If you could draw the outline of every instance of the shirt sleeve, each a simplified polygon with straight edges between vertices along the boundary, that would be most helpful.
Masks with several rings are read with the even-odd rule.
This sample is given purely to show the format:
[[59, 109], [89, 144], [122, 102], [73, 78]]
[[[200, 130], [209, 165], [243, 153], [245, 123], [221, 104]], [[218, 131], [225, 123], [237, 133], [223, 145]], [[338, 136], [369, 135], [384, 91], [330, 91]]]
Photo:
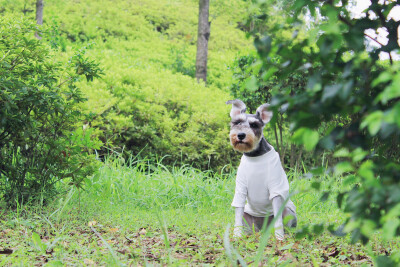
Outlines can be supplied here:
[[269, 176], [268, 186], [269, 196], [269, 200], [273, 201], [272, 200], [273, 198], [277, 196], [282, 196], [284, 200], [288, 198], [289, 194], [289, 185], [285, 171], [284, 171], [279, 158], [279, 157], [278, 153], [275, 158], [270, 162], [268, 178]]
[[247, 184], [245, 178], [245, 177], [242, 173], [241, 168], [239, 167], [236, 178], [236, 182], [235, 193], [231, 206], [241, 208], [245, 206], [247, 194]]

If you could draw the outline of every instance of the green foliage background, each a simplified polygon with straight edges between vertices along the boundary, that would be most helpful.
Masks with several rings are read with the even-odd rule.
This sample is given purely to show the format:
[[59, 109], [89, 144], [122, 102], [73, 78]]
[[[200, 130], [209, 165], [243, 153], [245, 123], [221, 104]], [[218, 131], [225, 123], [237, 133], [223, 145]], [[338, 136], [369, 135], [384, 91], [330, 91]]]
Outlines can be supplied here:
[[[64, 58], [70, 56], [74, 48], [90, 44], [87, 55], [97, 61], [104, 70], [104, 76], [90, 84], [80, 83], [79, 87], [89, 100], [81, 105], [83, 111], [91, 116], [86, 122], [95, 128], [105, 147], [99, 153], [105, 155], [116, 151], [129, 150], [135, 155], [139, 153], [142, 157], [167, 156], [163, 162], [167, 164], [189, 164], [198, 167], [220, 169], [229, 163], [234, 154], [228, 143], [228, 107], [223, 103], [230, 98], [228, 91], [232, 75], [231, 66], [235, 57], [239, 52], [251, 49], [251, 42], [238, 27], [239, 23], [246, 15], [246, 3], [242, 1], [213, 1], [210, 8], [211, 34], [209, 45], [208, 86], [196, 82], [194, 78], [197, 31], [198, 1], [154, 1], [45, 1], [44, 14], [44, 27], [48, 27], [48, 33], [43, 37], [59, 51], [57, 57]], [[12, 16], [21, 15], [23, 9], [29, 9], [25, 16], [34, 20], [34, 1], [24, 1], [0, 1], [3, 8], [3, 15]]]

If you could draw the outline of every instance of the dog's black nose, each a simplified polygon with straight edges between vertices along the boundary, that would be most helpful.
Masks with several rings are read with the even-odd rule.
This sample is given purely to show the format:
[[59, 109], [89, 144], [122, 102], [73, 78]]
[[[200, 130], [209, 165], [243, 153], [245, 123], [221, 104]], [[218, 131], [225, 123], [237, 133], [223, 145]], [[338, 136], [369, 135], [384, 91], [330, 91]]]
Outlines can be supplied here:
[[241, 140], [245, 139], [246, 135], [245, 133], [239, 133], [237, 136], [240, 141], [243, 141]]

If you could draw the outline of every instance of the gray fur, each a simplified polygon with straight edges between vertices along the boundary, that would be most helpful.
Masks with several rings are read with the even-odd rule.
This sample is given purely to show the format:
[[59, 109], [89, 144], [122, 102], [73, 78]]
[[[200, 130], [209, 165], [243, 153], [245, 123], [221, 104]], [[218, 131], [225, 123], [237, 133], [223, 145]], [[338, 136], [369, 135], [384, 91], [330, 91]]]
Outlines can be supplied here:
[[232, 104], [232, 109], [230, 113], [230, 116], [233, 117], [238, 114], [245, 113], [246, 111], [246, 106], [243, 101], [242, 101], [238, 99], [234, 100], [230, 100], [225, 103], [228, 104]]

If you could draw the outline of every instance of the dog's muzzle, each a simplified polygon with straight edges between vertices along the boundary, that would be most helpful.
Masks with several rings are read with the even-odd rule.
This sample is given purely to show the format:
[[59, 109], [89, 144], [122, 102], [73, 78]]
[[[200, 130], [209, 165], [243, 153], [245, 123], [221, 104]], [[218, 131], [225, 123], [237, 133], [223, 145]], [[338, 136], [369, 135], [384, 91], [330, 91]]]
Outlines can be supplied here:
[[239, 141], [243, 141], [246, 137], [246, 134], [244, 133], [241, 133], [237, 134], [237, 137]]

